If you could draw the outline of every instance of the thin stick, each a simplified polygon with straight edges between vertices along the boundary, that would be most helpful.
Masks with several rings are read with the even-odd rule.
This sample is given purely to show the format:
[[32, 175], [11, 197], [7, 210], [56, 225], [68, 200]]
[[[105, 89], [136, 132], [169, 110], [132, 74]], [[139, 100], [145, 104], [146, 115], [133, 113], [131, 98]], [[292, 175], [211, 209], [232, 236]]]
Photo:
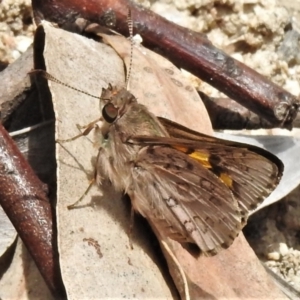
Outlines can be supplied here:
[[28, 127], [24, 128], [20, 130], [14, 131], [9, 133], [10, 136], [13, 137], [27, 133], [28, 133], [38, 128], [45, 126], [54, 122], [54, 120], [48, 120], [50, 121], [46, 121], [42, 123], [41, 123]]
[[165, 241], [161, 239], [160, 241], [163, 246], [170, 256], [177, 267], [179, 271], [183, 281], [185, 297], [186, 300], [190, 300], [189, 287], [187, 281], [187, 279], [185, 273], [176, 257], [168, 245]]

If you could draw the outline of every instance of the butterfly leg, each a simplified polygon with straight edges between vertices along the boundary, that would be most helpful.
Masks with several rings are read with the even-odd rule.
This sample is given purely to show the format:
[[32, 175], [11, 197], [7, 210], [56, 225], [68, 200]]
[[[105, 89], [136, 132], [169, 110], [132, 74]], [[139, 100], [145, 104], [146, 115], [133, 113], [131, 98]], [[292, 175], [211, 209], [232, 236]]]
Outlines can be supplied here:
[[[76, 208], [76, 207], [88, 193], [94, 184], [97, 182], [98, 185], [102, 185], [102, 183], [104, 179], [101, 177], [100, 176], [98, 171], [97, 164], [96, 164], [92, 167], [94, 168], [93, 173], [93, 178], [91, 179], [89, 184], [86, 190], [82, 195], [76, 202], [72, 204], [67, 206], [68, 209], [72, 209]], [[98, 151], [97, 157], [96, 160], [98, 162], [99, 157], [101, 154], [102, 147], [100, 147]]]
[[69, 210], [72, 209], [76, 208], [77, 204], [81, 202], [83, 198], [87, 195], [91, 188], [94, 184], [95, 182], [95, 178], [93, 178], [90, 182], [86, 190], [82, 195], [76, 202], [72, 204], [67, 206], [67, 207]]
[[97, 123], [102, 119], [100, 118], [97, 119], [88, 124], [83, 126], [78, 124], [77, 125], [78, 130], [85, 129], [83, 132], [81, 132], [77, 135], [71, 138], [67, 139], [59, 139], [55, 142], [62, 143], [73, 141], [80, 137], [88, 135], [91, 131], [97, 127]]

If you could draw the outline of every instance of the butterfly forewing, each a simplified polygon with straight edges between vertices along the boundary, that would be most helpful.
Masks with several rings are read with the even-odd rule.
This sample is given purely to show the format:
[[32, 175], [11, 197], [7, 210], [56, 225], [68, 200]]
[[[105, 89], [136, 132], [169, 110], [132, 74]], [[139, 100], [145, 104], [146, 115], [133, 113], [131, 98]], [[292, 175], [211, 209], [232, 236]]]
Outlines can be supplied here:
[[[260, 148], [260, 154], [248, 149], [244, 148], [244, 144], [241, 144], [232, 142], [234, 146], [222, 145], [223, 140], [208, 137], [208, 141], [203, 140], [203, 142], [174, 138], [146, 137], [136, 137], [136, 142], [154, 145], [168, 145], [176, 150], [180, 150], [188, 156], [199, 162], [204, 167], [214, 173], [219, 180], [223, 182], [225, 186], [231, 190], [235, 198], [238, 201], [244, 223], [249, 211], [255, 209], [273, 190], [277, 185], [282, 175], [283, 166], [280, 160], [276, 160], [272, 161], [268, 158], [271, 154], [265, 150], [267, 156], [263, 156]], [[255, 149], [252, 145], [250, 149]]]
[[276, 186], [281, 175], [276, 164], [267, 159], [261, 155], [242, 148], [233, 148], [231, 151], [225, 151], [224, 155], [220, 153], [221, 149], [212, 149], [212, 158], [210, 159], [211, 169], [213, 172], [220, 176], [224, 173], [231, 181], [229, 187], [238, 201], [243, 214], [243, 215], [247, 215], [248, 211], [256, 208], [272, 191]]
[[283, 173], [283, 164], [275, 155], [261, 148], [246, 144], [223, 140], [202, 134], [191, 130], [179, 124], [163, 118], [159, 119], [171, 136], [181, 140], [181, 145], [175, 145], [173, 138], [171, 144], [178, 149], [197, 160], [213, 172], [231, 189], [239, 204], [243, 215], [247, 215], [249, 210], [255, 209], [274, 189], [278, 185]]

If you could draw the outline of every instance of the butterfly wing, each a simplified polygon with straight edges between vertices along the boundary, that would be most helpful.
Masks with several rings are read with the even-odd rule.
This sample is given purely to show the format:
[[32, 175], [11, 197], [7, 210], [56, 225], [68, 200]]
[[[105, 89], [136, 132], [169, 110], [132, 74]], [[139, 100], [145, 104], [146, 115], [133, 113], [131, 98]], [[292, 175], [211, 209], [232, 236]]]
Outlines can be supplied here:
[[[208, 168], [218, 176], [221, 177], [226, 184], [232, 191], [240, 206], [244, 220], [247, 216], [249, 210], [254, 210], [275, 188], [278, 184], [282, 176], [284, 167], [280, 159], [271, 153], [261, 148], [246, 144], [224, 140], [209, 136], [200, 133], [189, 129], [179, 124], [163, 118], [159, 118], [159, 120], [167, 130], [172, 137], [196, 142], [194, 149], [196, 148], [194, 155], [201, 163], [201, 157], [203, 157], [203, 153], [207, 154]], [[191, 142], [189, 147], [193, 146]], [[189, 151], [184, 148], [183, 151]], [[189, 142], [185, 144], [188, 146]]]
[[132, 136], [126, 139], [126, 143], [139, 145], [139, 151], [133, 163], [132, 172], [132, 185], [126, 192], [130, 195], [134, 208], [158, 227], [159, 231], [169, 237], [180, 242], [191, 242], [196, 244], [205, 255], [215, 255], [220, 249], [229, 247], [243, 226], [248, 214], [249, 210], [256, 208], [272, 191], [277, 185], [283, 173], [283, 164], [277, 157], [265, 150], [254, 146], [219, 139], [198, 133], [171, 121], [158, 118], [171, 137], [153, 136]]
[[241, 229], [241, 216], [238, 204], [232, 193], [218, 177], [197, 161], [186, 154], [169, 146], [161, 145], [141, 147], [132, 169], [132, 185], [127, 192], [131, 199], [134, 208], [158, 227], [161, 233], [181, 243], [188, 242], [196, 244], [205, 255], [214, 255], [222, 248], [229, 247]]

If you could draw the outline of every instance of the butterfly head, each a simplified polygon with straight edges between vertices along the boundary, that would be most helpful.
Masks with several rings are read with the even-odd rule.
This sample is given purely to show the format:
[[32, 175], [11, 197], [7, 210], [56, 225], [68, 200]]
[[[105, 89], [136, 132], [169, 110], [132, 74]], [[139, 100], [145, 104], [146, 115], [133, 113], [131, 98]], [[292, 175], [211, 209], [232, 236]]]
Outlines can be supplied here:
[[104, 120], [108, 123], [113, 123], [119, 118], [127, 112], [129, 107], [132, 103], [137, 102], [136, 98], [125, 88], [121, 88], [113, 87], [110, 84], [108, 88], [102, 90], [101, 98], [102, 114]]

